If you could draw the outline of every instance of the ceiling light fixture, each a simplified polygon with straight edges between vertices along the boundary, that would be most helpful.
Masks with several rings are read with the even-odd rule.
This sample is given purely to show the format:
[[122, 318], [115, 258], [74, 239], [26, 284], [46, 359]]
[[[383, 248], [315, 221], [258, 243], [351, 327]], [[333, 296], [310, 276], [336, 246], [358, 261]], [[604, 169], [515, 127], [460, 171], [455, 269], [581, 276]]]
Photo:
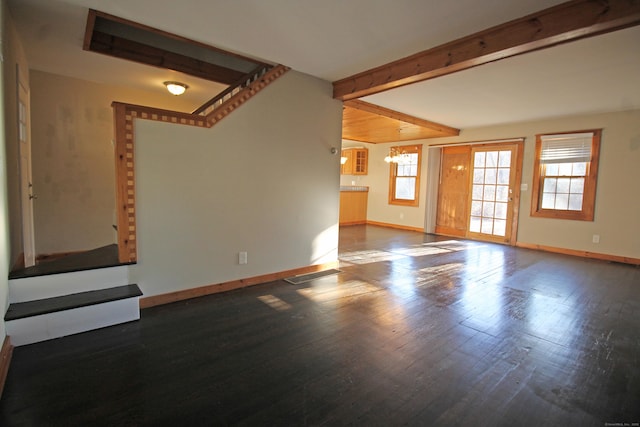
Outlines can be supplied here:
[[188, 87], [186, 84], [174, 81], [165, 81], [164, 84], [169, 92], [174, 95], [178, 96], [184, 93]]
[[402, 164], [406, 164], [410, 162], [410, 157], [408, 153], [404, 150], [401, 152], [395, 148], [391, 148], [389, 154], [384, 159], [385, 162], [390, 163]]

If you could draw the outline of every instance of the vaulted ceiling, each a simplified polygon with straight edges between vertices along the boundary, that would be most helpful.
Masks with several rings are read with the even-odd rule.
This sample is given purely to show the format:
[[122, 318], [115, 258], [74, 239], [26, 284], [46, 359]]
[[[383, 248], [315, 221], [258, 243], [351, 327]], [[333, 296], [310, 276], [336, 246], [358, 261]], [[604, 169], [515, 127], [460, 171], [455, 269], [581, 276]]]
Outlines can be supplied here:
[[[344, 2], [301, 2], [297, 0], [245, 0], [241, 2], [222, 0], [187, 0], [178, 4], [144, 0], [8, 0], [9, 8], [23, 40], [30, 64], [34, 69], [101, 82], [161, 91], [164, 80], [181, 80], [190, 85], [187, 95], [197, 107], [225, 86], [168, 70], [161, 70], [84, 51], [82, 47], [88, 9], [92, 8], [255, 59], [260, 62], [282, 63], [302, 72], [333, 82], [561, 3], [557, 0], [458, 0], [452, 3], [433, 0], [352, 0]], [[365, 96], [360, 100], [378, 106], [382, 112], [392, 111], [410, 116], [406, 123], [425, 121], [443, 129], [461, 129], [552, 117], [640, 108], [640, 26], [625, 29], [502, 60], [433, 79]]]

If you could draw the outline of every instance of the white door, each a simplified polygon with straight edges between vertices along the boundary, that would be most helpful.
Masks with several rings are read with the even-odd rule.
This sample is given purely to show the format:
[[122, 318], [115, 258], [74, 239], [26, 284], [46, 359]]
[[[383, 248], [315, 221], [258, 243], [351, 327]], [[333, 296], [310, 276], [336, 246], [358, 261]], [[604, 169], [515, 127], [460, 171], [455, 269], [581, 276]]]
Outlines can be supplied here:
[[25, 267], [34, 266], [35, 260], [34, 224], [33, 207], [33, 202], [36, 197], [33, 187], [32, 181], [31, 158], [30, 124], [29, 103], [29, 92], [27, 86], [21, 78], [20, 69], [17, 69], [18, 103], [18, 135], [19, 141], [21, 200], [22, 222], [22, 230], [24, 257]]

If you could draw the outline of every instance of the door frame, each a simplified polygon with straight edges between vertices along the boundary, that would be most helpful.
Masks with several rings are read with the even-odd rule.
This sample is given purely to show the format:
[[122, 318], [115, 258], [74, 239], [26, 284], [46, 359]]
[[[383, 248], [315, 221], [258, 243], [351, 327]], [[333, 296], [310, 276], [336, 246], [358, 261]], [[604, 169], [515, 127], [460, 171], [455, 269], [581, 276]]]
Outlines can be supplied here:
[[[425, 232], [435, 234], [437, 212], [438, 194], [438, 186], [440, 178], [441, 158], [442, 148], [456, 146], [498, 146], [501, 144], [516, 145], [516, 158], [514, 159], [515, 177], [513, 192], [513, 199], [511, 231], [511, 235], [509, 241], [502, 243], [512, 246], [516, 246], [521, 198], [521, 189], [525, 137], [517, 137], [515, 138], [475, 141], [463, 142], [428, 146], [428, 163], [429, 167], [428, 174], [427, 197], [425, 221]], [[478, 240], [471, 237], [464, 237], [470, 240]]]
[[[33, 201], [37, 197], [34, 193], [33, 184], [31, 150], [30, 89], [26, 79], [22, 76], [20, 67], [16, 64], [16, 95], [17, 123], [15, 124], [17, 127], [20, 190], [21, 210], [21, 226], [24, 262], [25, 267], [35, 266], [35, 241], [34, 210]], [[25, 129], [21, 130], [21, 104], [24, 105], [24, 117]], [[24, 140], [21, 138], [24, 131]]]

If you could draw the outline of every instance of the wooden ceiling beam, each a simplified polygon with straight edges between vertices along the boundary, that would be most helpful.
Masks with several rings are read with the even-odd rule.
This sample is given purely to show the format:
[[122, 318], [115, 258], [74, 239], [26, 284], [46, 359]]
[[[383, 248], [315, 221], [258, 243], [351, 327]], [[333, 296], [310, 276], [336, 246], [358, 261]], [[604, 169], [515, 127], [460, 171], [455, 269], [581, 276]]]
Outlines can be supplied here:
[[626, 28], [640, 24], [640, 0], [573, 0], [439, 46], [364, 72], [333, 82], [334, 98], [345, 101], [370, 95], [390, 89], [456, 72], [494, 61], [580, 39]]

